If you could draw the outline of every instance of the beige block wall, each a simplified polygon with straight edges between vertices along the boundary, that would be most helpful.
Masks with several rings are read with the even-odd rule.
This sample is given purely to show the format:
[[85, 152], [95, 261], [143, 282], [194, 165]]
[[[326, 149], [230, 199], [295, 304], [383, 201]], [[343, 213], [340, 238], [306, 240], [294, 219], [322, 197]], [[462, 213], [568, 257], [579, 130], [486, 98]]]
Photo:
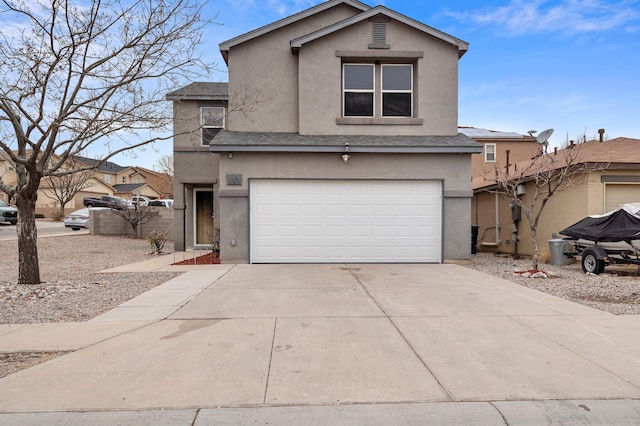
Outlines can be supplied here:
[[[111, 210], [90, 210], [90, 233], [94, 235], [121, 235], [132, 236], [133, 232], [130, 224]], [[172, 240], [173, 222], [174, 213], [172, 209], [166, 208], [157, 208], [158, 214], [148, 222], [141, 225], [138, 231], [140, 237], [146, 237], [155, 229], [162, 229], [167, 231], [168, 239]]]

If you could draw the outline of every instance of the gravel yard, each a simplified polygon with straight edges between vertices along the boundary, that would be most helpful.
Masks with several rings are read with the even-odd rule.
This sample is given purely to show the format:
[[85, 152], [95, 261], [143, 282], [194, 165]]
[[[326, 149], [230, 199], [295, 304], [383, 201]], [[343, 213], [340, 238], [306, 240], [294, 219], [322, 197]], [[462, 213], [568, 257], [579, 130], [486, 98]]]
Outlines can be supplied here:
[[[39, 285], [17, 285], [18, 267], [17, 241], [0, 241], [0, 252], [4, 256], [0, 265], [0, 324], [86, 321], [112, 309], [132, 298], [180, 274], [177, 273], [117, 273], [101, 274], [96, 271], [149, 259], [150, 246], [147, 240], [121, 237], [113, 237], [86, 235], [71, 235], [73, 236], [40, 238], [38, 244], [41, 278], [44, 282]], [[173, 245], [167, 242], [165, 248]]]
[[468, 267], [531, 288], [604, 311], [619, 315], [640, 315], [640, 278], [637, 266], [613, 266], [605, 268], [605, 273], [598, 275], [588, 275], [583, 273], [579, 259], [573, 264], [564, 266], [553, 266], [549, 264], [540, 264], [539, 269], [549, 273], [549, 278], [525, 278], [515, 271], [525, 271], [531, 268], [531, 259], [514, 260], [511, 256], [486, 253], [479, 253], [471, 258]]

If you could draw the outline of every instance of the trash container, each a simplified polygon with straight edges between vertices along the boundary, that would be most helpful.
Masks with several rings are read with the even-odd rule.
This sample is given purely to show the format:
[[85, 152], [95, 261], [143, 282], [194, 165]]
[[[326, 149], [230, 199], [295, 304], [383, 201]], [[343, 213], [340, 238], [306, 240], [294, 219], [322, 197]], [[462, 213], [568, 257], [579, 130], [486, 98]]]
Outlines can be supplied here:
[[478, 237], [479, 227], [478, 225], [472, 225], [471, 228], [471, 254], [477, 254]]
[[571, 264], [575, 260], [570, 256], [565, 256], [565, 253], [570, 253], [570, 246], [568, 241], [561, 239], [549, 239], [550, 261], [551, 265], [559, 266], [563, 266]]

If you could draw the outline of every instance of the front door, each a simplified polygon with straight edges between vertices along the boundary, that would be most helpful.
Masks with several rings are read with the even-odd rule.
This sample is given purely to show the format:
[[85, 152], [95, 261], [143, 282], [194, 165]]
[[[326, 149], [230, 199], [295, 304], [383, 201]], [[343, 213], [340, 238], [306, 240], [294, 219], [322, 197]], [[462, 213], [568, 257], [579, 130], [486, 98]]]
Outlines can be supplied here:
[[195, 207], [194, 212], [195, 236], [194, 240], [196, 246], [201, 246], [203, 245], [210, 246], [215, 236], [214, 234], [213, 217], [213, 191], [210, 189], [195, 189], [194, 194], [194, 203]]

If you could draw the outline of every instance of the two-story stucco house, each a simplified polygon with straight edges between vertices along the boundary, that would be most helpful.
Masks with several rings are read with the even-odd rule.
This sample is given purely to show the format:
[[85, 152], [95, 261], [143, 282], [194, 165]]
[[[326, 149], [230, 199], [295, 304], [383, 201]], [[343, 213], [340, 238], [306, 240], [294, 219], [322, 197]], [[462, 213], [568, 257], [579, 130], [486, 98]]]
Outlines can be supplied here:
[[[432, 262], [469, 258], [470, 250], [471, 154], [483, 152], [481, 145], [457, 131], [458, 61], [468, 49], [468, 43], [384, 7], [372, 7], [355, 0], [332, 0], [219, 44], [229, 71], [228, 108], [216, 96], [216, 86], [193, 85], [170, 94], [177, 122], [175, 133], [175, 183], [176, 213], [176, 250], [200, 245], [197, 222], [211, 213], [220, 232], [222, 262], [279, 263], [314, 262]], [[201, 191], [210, 194], [214, 206], [205, 212], [196, 194]], [[214, 126], [215, 139], [208, 138]]]

